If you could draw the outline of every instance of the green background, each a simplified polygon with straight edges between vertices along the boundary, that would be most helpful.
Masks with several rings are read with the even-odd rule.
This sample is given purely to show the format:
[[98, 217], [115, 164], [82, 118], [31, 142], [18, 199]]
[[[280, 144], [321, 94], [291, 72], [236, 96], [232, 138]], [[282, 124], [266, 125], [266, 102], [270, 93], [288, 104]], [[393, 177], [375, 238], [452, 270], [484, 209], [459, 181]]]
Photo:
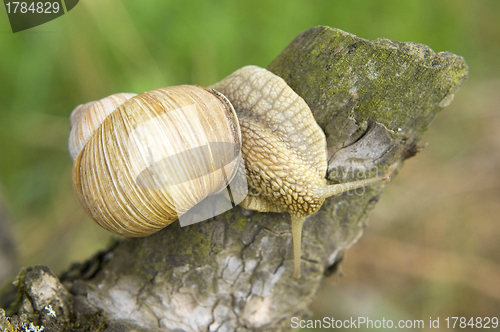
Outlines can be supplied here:
[[47, 265], [58, 274], [72, 262], [84, 259], [110, 243], [111, 235], [94, 224], [85, 214], [73, 195], [71, 181], [71, 160], [66, 149], [70, 112], [77, 105], [118, 92], [141, 92], [164, 86], [183, 84], [210, 85], [244, 65], [253, 64], [265, 67], [299, 32], [317, 25], [329, 25], [368, 39], [383, 37], [400, 41], [413, 41], [429, 45], [436, 51], [448, 51], [464, 56], [470, 68], [470, 77], [451, 105], [440, 114], [421, 142], [430, 144], [419, 156], [408, 161], [400, 174], [387, 187], [378, 205], [371, 215], [364, 237], [347, 252], [342, 268], [343, 276], [327, 279], [312, 307], [315, 317], [332, 316], [336, 318], [366, 316], [372, 319], [424, 319], [453, 316], [492, 316], [500, 313], [500, 156], [500, 0], [318, 1], [262, 1], [153, 1], [83, 0], [70, 12], [55, 20], [29, 30], [13, 34], [5, 11], [0, 9], [0, 191], [16, 245], [18, 267], [39, 264]]

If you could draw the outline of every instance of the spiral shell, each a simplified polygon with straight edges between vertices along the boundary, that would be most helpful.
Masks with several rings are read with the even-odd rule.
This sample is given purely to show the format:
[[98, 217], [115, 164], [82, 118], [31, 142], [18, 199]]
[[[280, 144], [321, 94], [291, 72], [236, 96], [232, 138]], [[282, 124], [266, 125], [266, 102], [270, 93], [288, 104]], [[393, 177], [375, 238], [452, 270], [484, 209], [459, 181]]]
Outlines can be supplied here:
[[[127, 236], [144, 236], [155, 232], [173, 222], [181, 215], [208, 196], [223, 190], [235, 175], [240, 162], [241, 134], [237, 118], [231, 103], [220, 93], [202, 87], [185, 85], [157, 89], [134, 96], [111, 96], [109, 103], [119, 103], [118, 99], [127, 99], [109, 113], [94, 131], [80, 151], [75, 147], [69, 146], [77, 154], [73, 168], [73, 182], [79, 201], [91, 217], [104, 228], [114, 233]], [[86, 119], [86, 114], [81, 114], [77, 107], [75, 118]], [[101, 100], [96, 103], [105, 104], [109, 101]], [[75, 120], [74, 126], [83, 125]], [[77, 129], [83, 133], [88, 129]]]
[[117, 93], [96, 101], [89, 102], [78, 106], [73, 110], [70, 116], [70, 132], [68, 144], [68, 149], [73, 160], [74, 160], [83, 147], [99, 126], [110, 113], [127, 100], [137, 95], [133, 93]]

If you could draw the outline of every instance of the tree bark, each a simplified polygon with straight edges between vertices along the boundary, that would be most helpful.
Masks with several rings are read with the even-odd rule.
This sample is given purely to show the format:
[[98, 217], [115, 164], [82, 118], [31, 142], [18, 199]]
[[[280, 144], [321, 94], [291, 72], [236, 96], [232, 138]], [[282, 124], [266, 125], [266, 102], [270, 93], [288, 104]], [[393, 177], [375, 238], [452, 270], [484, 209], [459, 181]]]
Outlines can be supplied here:
[[[237, 207], [210, 220], [182, 228], [176, 223], [153, 235], [142, 238], [125, 239], [85, 262], [74, 265], [58, 279], [45, 267], [34, 267], [22, 271], [16, 284], [17, 298], [8, 311], [10, 318], [0, 317], [0, 327], [10, 325], [14, 331], [32, 323], [34, 328], [43, 326], [45, 331], [287, 331], [291, 330], [291, 317], [306, 317], [308, 308], [323, 278], [334, 270], [344, 251], [362, 235], [367, 215], [376, 203], [383, 188], [391, 183], [375, 185], [332, 197], [327, 200], [320, 211], [307, 219], [304, 225], [302, 255], [302, 279], [294, 279], [291, 228], [288, 214], [254, 212]], [[405, 159], [418, 152], [417, 142], [439, 111], [450, 104], [455, 93], [467, 78], [468, 69], [463, 58], [447, 52], [435, 53], [427, 46], [415, 43], [401, 43], [385, 39], [365, 40], [337, 29], [317, 26], [299, 34], [267, 68], [280, 76], [309, 104], [318, 123], [327, 135], [329, 164], [327, 177], [330, 183], [351, 181], [362, 175], [366, 177], [389, 172], [395, 175]]]

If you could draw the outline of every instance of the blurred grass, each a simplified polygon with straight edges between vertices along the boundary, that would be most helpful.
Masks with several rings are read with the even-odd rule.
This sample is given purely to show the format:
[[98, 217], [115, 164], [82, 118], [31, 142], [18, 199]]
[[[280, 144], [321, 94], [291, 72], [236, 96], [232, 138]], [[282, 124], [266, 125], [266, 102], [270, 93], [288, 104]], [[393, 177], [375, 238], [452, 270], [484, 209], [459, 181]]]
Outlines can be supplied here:
[[420, 155], [408, 162], [396, 179], [389, 184], [372, 216], [364, 237], [347, 253], [343, 269], [346, 276], [335, 281], [341, 285], [333, 287], [328, 280], [313, 307], [316, 316], [357, 316], [365, 312], [378, 317], [382, 315], [416, 319], [439, 315], [490, 315], [500, 312], [499, 280], [482, 275], [498, 276], [500, 257], [498, 217], [500, 213], [500, 138], [499, 134], [500, 86], [500, 2], [496, 0], [314, 1], [291, 0], [239, 2], [227, 0], [215, 1], [151, 1], [85, 0], [66, 15], [41, 26], [15, 34], [11, 32], [6, 13], [0, 9], [0, 184], [11, 218], [21, 266], [44, 264], [57, 273], [76, 260], [82, 260], [109, 243], [110, 235], [91, 222], [77, 203], [71, 188], [71, 161], [66, 150], [69, 114], [76, 105], [117, 92], [140, 92], [163, 86], [182, 84], [209, 85], [248, 63], [265, 66], [300, 32], [315, 25], [330, 25], [368, 39], [382, 37], [402, 41], [414, 41], [429, 45], [436, 51], [449, 51], [464, 56], [470, 68], [470, 78], [451, 105], [440, 114], [422, 140], [431, 144]]

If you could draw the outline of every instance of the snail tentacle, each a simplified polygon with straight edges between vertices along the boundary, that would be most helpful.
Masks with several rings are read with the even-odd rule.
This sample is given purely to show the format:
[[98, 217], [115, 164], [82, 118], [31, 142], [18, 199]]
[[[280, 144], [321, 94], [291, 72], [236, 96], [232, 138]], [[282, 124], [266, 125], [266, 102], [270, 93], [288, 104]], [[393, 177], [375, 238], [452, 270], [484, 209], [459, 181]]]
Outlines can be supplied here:
[[316, 190], [316, 195], [322, 199], [325, 199], [331, 196], [339, 194], [345, 192], [363, 187], [380, 182], [385, 182], [390, 181], [390, 177], [391, 176], [387, 175], [355, 181], [350, 182], [331, 185], [318, 187]]

